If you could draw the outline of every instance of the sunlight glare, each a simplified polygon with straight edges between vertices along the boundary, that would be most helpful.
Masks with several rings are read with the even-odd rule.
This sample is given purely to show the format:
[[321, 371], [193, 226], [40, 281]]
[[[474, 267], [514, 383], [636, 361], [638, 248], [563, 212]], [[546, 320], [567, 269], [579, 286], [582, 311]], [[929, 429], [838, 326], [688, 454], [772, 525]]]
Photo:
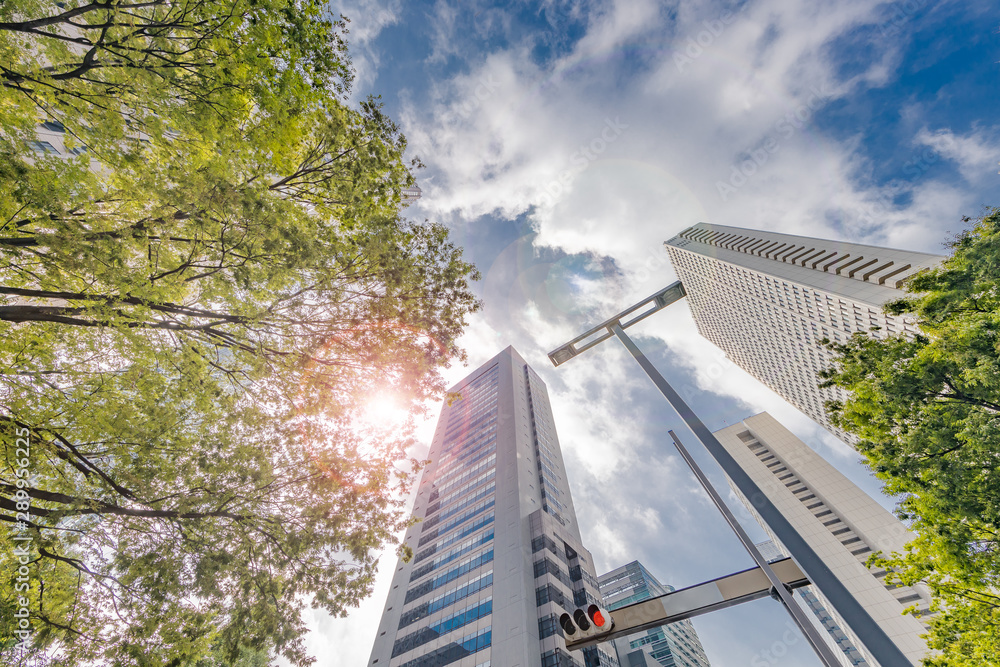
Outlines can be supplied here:
[[402, 425], [406, 420], [409, 414], [407, 409], [397, 397], [387, 394], [378, 394], [368, 400], [362, 414], [362, 419], [366, 425], [375, 428], [395, 428]]

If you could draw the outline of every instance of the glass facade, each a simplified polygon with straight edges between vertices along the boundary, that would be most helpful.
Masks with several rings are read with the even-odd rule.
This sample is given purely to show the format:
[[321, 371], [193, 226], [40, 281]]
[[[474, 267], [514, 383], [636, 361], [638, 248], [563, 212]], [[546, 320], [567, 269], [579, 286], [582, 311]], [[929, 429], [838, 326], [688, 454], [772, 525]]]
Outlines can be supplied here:
[[[691, 621], [684, 620], [631, 635], [624, 639], [614, 640], [619, 662], [624, 665], [629, 664], [625, 656], [632, 651], [645, 647], [651, 657], [664, 667], [709, 667], [710, 663]], [[668, 593], [675, 589], [671, 586], [661, 584], [638, 560], [599, 576], [599, 584], [604, 603], [609, 611]]]
[[619, 667], [607, 647], [567, 652], [557, 616], [574, 608], [577, 600], [594, 601], [600, 597], [589, 553], [583, 548], [544, 383], [512, 348], [508, 348], [450, 390], [457, 397], [443, 407], [417, 494], [413, 515], [418, 521], [408, 532], [404, 541], [414, 549], [413, 559], [398, 564], [369, 664], [390, 667], [485, 667], [552, 665], [563, 667]]

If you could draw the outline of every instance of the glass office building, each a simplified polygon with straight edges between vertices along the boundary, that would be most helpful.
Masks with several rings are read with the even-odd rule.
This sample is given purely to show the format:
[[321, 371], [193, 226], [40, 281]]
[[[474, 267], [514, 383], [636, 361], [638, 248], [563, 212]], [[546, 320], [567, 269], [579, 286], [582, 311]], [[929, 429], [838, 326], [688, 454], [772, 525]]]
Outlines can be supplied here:
[[[684, 620], [617, 639], [613, 642], [619, 662], [624, 667], [634, 664], [647, 665], [649, 660], [634, 655], [630, 660], [629, 655], [639, 651], [664, 667], [709, 667], [710, 664], [691, 621]], [[672, 586], [662, 584], [637, 560], [598, 577], [600, 589], [606, 607], [609, 611], [650, 598], [663, 595], [674, 590]]]
[[432, 461], [422, 472], [413, 514], [419, 521], [408, 530], [405, 540], [415, 554], [410, 562], [398, 562], [368, 665], [387, 667], [618, 667], [608, 646], [567, 652], [557, 617], [565, 611], [601, 599], [591, 554], [583, 547], [545, 385], [515, 350], [509, 347], [450, 389], [461, 397], [443, 406], [428, 457]]

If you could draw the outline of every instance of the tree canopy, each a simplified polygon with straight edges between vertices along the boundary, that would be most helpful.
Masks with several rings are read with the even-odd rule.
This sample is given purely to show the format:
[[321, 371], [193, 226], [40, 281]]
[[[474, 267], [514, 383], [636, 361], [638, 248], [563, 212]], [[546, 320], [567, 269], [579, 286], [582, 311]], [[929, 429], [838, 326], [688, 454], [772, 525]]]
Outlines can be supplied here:
[[[254, 663], [274, 649], [296, 664], [307, 664], [301, 613], [307, 603], [340, 615], [370, 592], [378, 553], [407, 521], [400, 504], [417, 462], [407, 459], [410, 430], [367, 423], [359, 417], [374, 394], [391, 393], [412, 407], [443, 391], [440, 368], [465, 357], [455, 342], [478, 303], [469, 288], [477, 274], [439, 224], [406, 221], [400, 191], [413, 183], [400, 131], [372, 98], [352, 107], [341, 98], [350, 83], [342, 21], [326, 19], [319, 3], [276, 0], [109, 2], [15, 0], [0, 5], [0, 443], [0, 521], [31, 544], [29, 596], [34, 644], [56, 664], [180, 665]], [[0, 553], [0, 636], [8, 649], [17, 623], [16, 557]], [[30, 142], [42, 121], [64, 130], [67, 152], [60, 156], [35, 153]], [[19, 433], [31, 443], [27, 478], [15, 444]], [[16, 516], [25, 495], [30, 499], [30, 520]]]
[[886, 312], [916, 316], [921, 334], [909, 338], [898, 336], [881, 339], [858, 333], [846, 343], [829, 345], [840, 355], [836, 366], [825, 373], [826, 385], [838, 385], [850, 391], [848, 400], [828, 405], [834, 424], [858, 436], [858, 448], [890, 494], [903, 494], [900, 516], [911, 521], [918, 536], [905, 555], [887, 556], [882, 562], [898, 570], [896, 576], [908, 583], [922, 581], [931, 586], [939, 613], [931, 622], [930, 646], [942, 652], [924, 661], [929, 665], [1000, 665], [1000, 400], [1000, 209], [993, 209], [955, 239], [952, 254], [940, 267], [917, 275], [905, 286], [910, 296], [886, 305]]
[[31, 128], [40, 113], [66, 121], [73, 132], [109, 134], [113, 140], [100, 148], [114, 153], [123, 138], [142, 130], [155, 137], [167, 129], [225, 132], [234, 113], [279, 114], [297, 113], [316, 101], [348, 90], [351, 75], [344, 37], [345, 19], [325, 15], [322, 3], [311, 0], [70, 0], [57, 3], [34, 0], [8, 0], [0, 5], [0, 75], [7, 129], [16, 123]]

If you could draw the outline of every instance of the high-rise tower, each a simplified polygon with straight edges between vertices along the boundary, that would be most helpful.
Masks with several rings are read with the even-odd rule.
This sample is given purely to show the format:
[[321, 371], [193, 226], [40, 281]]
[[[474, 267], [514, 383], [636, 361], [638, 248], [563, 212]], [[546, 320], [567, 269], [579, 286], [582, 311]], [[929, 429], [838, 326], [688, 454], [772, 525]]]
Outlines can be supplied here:
[[725, 352], [727, 357], [810, 417], [845, 440], [850, 438], [830, 424], [823, 406], [826, 400], [845, 398], [839, 388], [819, 389], [817, 372], [830, 366], [834, 357], [819, 341], [845, 341], [852, 333], [878, 327], [876, 335], [915, 331], [907, 319], [883, 314], [882, 307], [886, 302], [903, 297], [902, 282], [920, 270], [938, 265], [942, 256], [762, 231], [699, 223], [664, 243], [684, 290], [699, 332]]
[[[928, 649], [920, 635], [927, 631], [919, 619], [902, 613], [906, 607], [915, 606], [919, 617], [929, 613], [930, 596], [927, 589], [886, 583], [887, 571], [866, 566], [865, 562], [873, 552], [902, 552], [914, 535], [898, 520], [768, 414], [762, 413], [715, 432], [715, 436], [798, 533], [913, 664], [918, 665]], [[841, 619], [817, 588], [804, 597], [815, 612], [815, 603], [829, 612], [834, 624], [824, 624], [828, 631], [836, 625], [851, 641], [838, 643], [850, 665], [878, 665], [851, 629], [851, 619]], [[734, 487], [735, 492], [751, 514], [780, 548], [781, 543], [743, 495]]]
[[[710, 667], [709, 661], [690, 619], [680, 621], [633, 634], [613, 641], [619, 663], [624, 666], [629, 666], [638, 662], [629, 655], [637, 650], [645, 652], [662, 667]], [[634, 561], [598, 577], [605, 606], [609, 611], [647, 599], [664, 595], [675, 590], [672, 586], [661, 584], [639, 561]], [[645, 660], [649, 667], [657, 667], [654, 663]]]
[[564, 611], [601, 599], [590, 552], [583, 548], [545, 385], [514, 349], [509, 347], [450, 389], [462, 397], [443, 407], [417, 493], [413, 516], [421, 520], [409, 529], [404, 541], [415, 551], [411, 562], [398, 562], [368, 665], [382, 667], [617, 667], [617, 661], [602, 647], [571, 653], [566, 650], [557, 618]]

